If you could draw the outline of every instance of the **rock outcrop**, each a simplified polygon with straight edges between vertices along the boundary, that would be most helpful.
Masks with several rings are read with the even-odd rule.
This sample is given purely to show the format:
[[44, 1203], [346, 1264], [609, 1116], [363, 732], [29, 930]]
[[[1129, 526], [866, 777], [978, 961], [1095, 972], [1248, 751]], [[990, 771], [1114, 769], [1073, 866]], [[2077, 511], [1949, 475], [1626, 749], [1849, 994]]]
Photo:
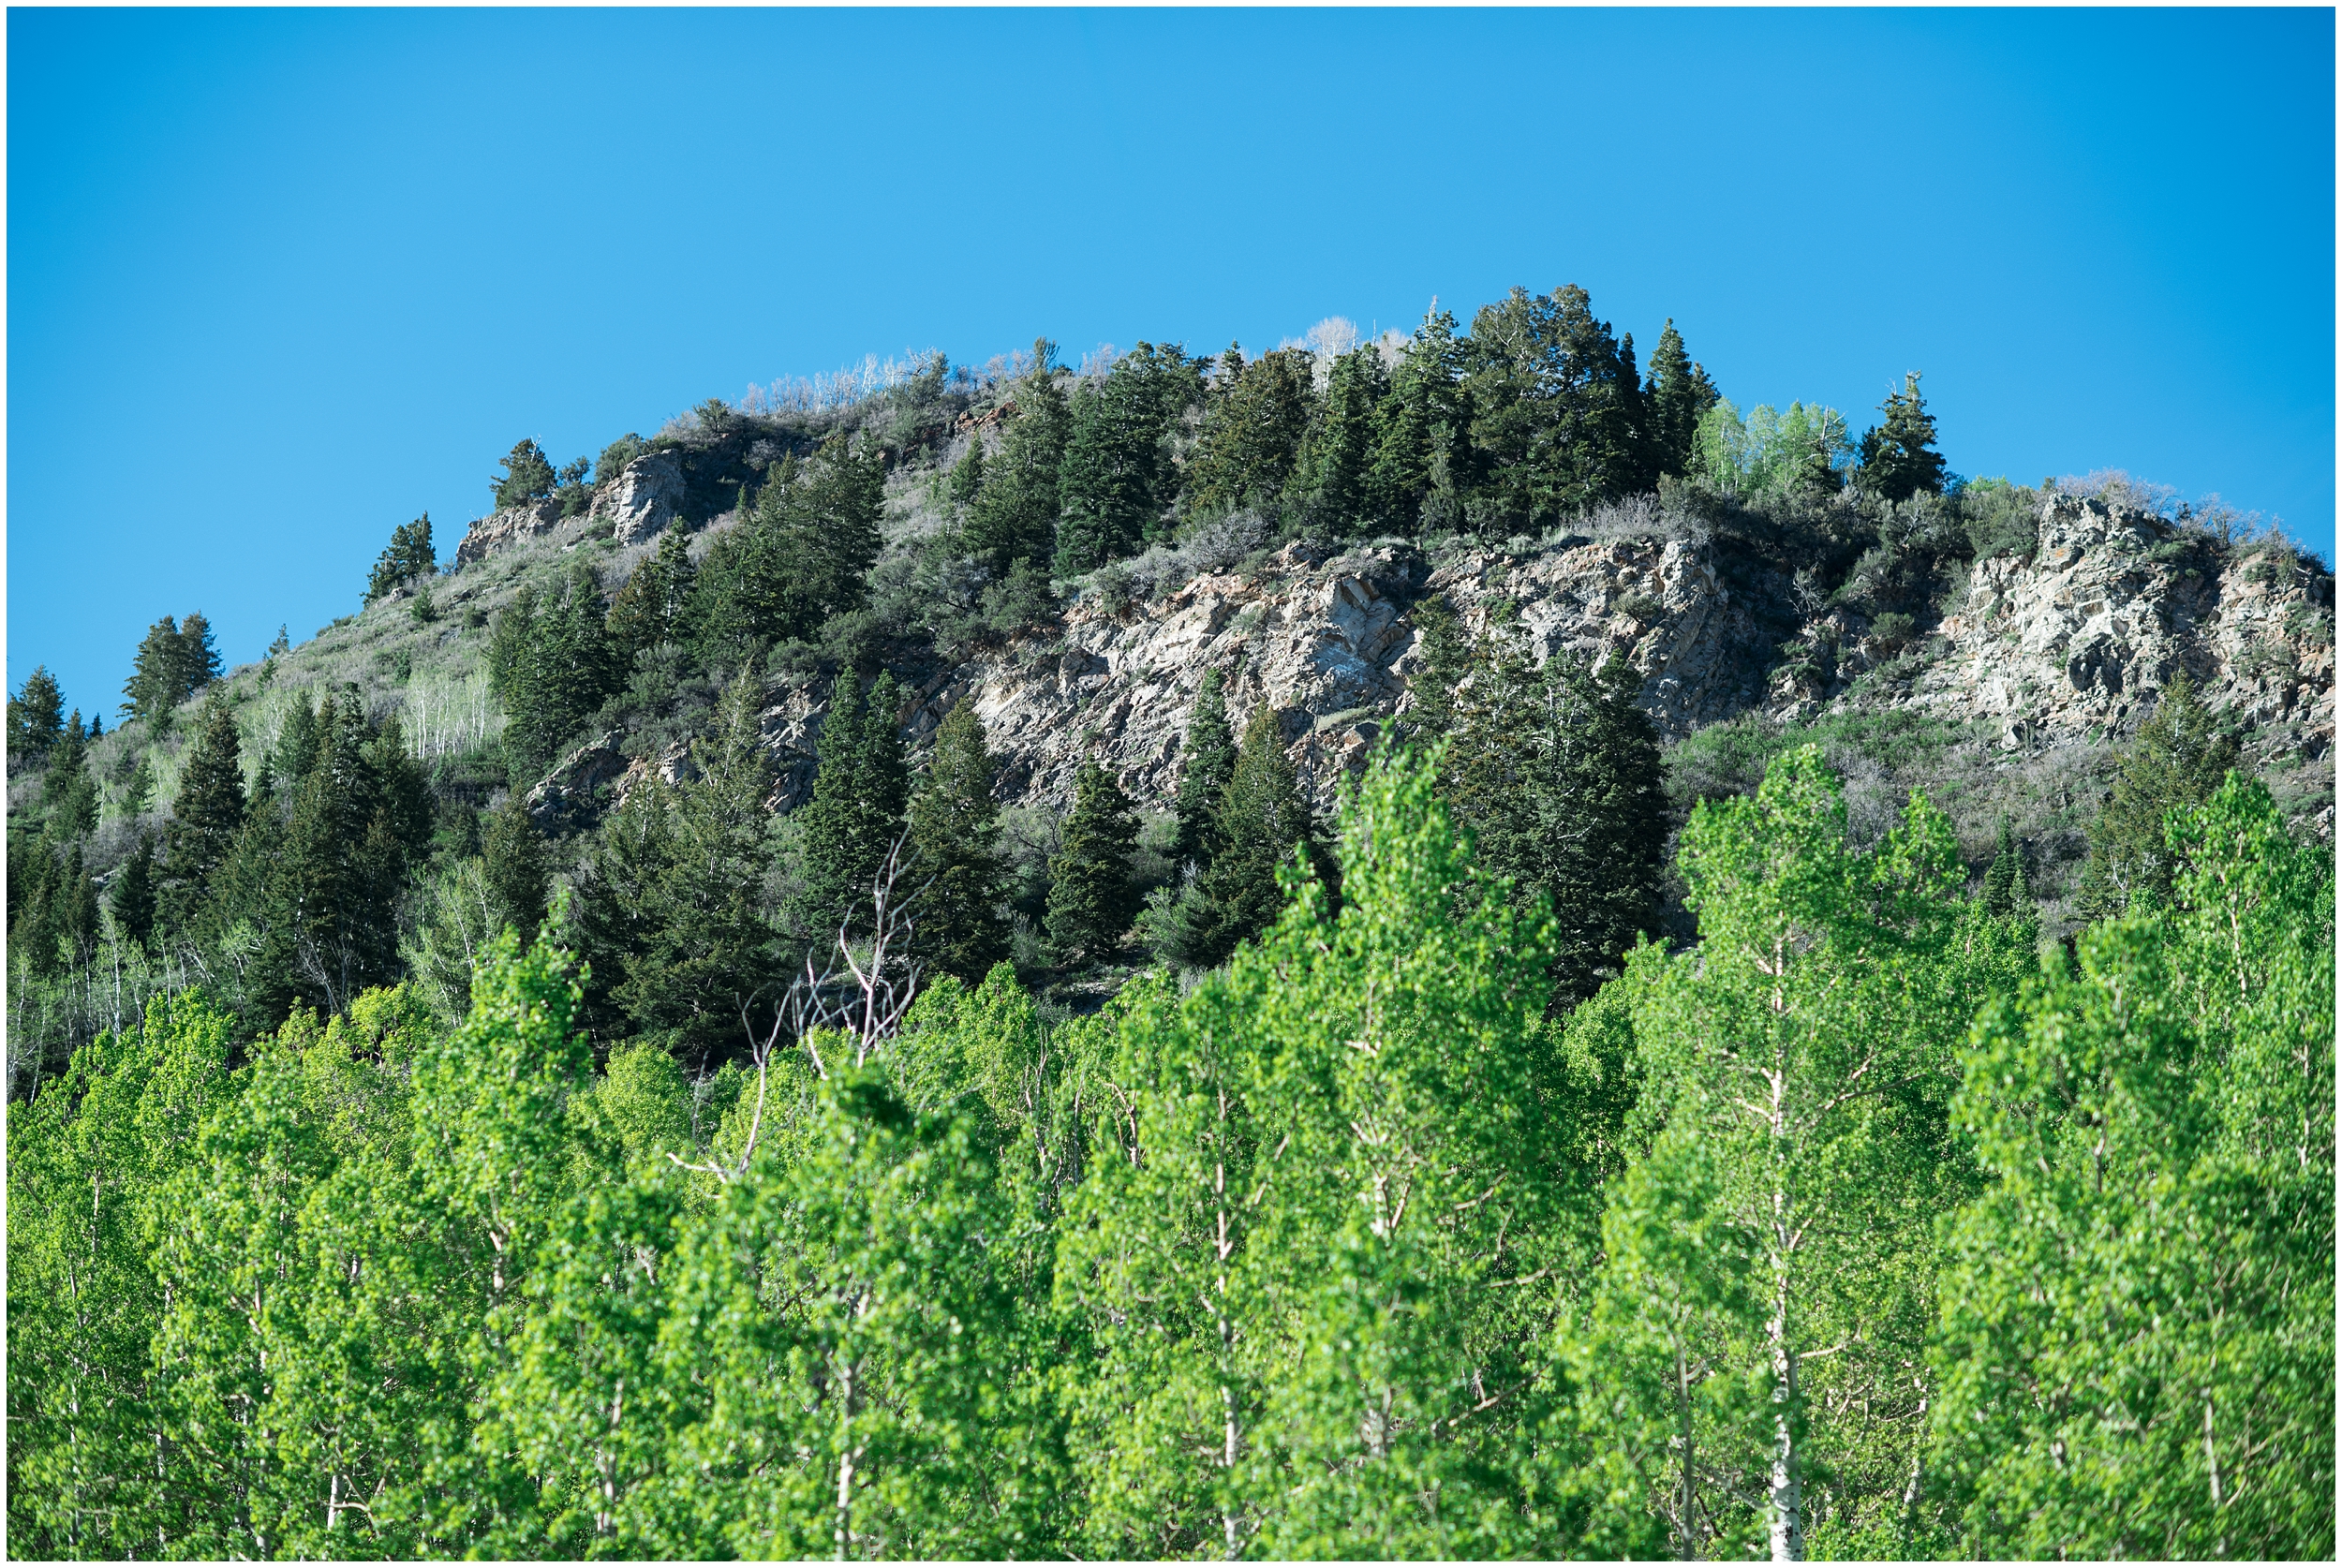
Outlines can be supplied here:
[[564, 521], [560, 503], [549, 497], [503, 510], [472, 523], [455, 555], [457, 567], [471, 565], [499, 552], [561, 528]]
[[[1682, 538], [1567, 540], [1532, 551], [1468, 549], [1433, 561], [1403, 544], [1331, 553], [1295, 543], [1251, 570], [1206, 573], [1151, 602], [1082, 596], [1053, 630], [1031, 632], [962, 665], [913, 672], [900, 719], [915, 755], [956, 702], [973, 702], [1001, 764], [1000, 796], [1007, 804], [1061, 806], [1086, 757], [1104, 762], [1144, 806], [1167, 809], [1177, 790], [1180, 744], [1203, 674], [1222, 671], [1234, 720], [1267, 707], [1297, 767], [1323, 802], [1411, 703], [1410, 685], [1420, 665], [1416, 606], [1443, 595], [1473, 632], [1500, 620], [1518, 627], [1539, 662], [1561, 654], [1626, 661], [1642, 678], [1642, 704], [1668, 741], [1753, 711], [1801, 721], [1832, 709], [1915, 708], [1954, 721], [1990, 720], [2008, 750], [2099, 744], [2135, 731], [2173, 673], [2187, 671], [2213, 703], [2239, 717], [2259, 757], [2329, 758], [2334, 741], [2333, 576], [2280, 549], [2226, 548], [2185, 535], [2162, 519], [2061, 497], [2045, 504], [2034, 556], [1980, 561], [1937, 620], [1883, 628], [1858, 611], [1800, 600], [1792, 579]], [[778, 775], [769, 804], [786, 811], [809, 800], [830, 682], [804, 674], [776, 682], [761, 720]], [[691, 766], [681, 747], [628, 764], [613, 735], [568, 759], [541, 790], [549, 818], [624, 772], [620, 793], [655, 771], [672, 781]]]
[[589, 517], [608, 524], [618, 545], [629, 546], [653, 540], [674, 519], [686, 495], [686, 480], [679, 461], [673, 451], [659, 451], [642, 453], [630, 461], [617, 476], [597, 489]]

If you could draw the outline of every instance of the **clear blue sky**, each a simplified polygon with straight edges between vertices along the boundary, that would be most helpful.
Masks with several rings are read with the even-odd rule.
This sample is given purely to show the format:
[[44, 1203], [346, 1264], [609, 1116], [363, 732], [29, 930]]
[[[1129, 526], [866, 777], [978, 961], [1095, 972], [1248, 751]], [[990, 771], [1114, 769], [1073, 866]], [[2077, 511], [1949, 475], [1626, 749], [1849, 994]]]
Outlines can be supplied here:
[[747, 384], [926, 346], [978, 362], [1048, 333], [1075, 358], [1102, 341], [1268, 346], [1328, 315], [1411, 327], [1434, 293], [1462, 315], [1510, 287], [1577, 283], [1647, 351], [1668, 316], [1736, 402], [1820, 399], [1866, 418], [1902, 371], [1920, 368], [1954, 469], [2025, 479], [2110, 466], [2274, 514], [2331, 560], [2335, 532], [2334, 15], [2330, 10], [2007, 12], [220, 12], [20, 9], [8, 13], [8, 683], [47, 660], [74, 705], [111, 709], [144, 626], [200, 607], [231, 662], [256, 658], [281, 621], [300, 639], [355, 603], [391, 529], [427, 509], [445, 555], [485, 504], [496, 459], [526, 434], [564, 460]]

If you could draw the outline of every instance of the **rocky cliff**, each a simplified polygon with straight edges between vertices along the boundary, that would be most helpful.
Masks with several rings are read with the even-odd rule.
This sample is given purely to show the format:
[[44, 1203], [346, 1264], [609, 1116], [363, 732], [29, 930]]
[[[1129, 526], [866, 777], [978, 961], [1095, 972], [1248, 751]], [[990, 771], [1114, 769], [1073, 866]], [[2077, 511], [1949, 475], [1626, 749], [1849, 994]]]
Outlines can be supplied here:
[[[1332, 553], [1296, 543], [1247, 569], [1204, 574], [1150, 601], [1083, 594], [1053, 631], [1031, 633], [963, 664], [916, 669], [901, 721], [915, 749], [956, 702], [972, 701], [1002, 762], [1001, 798], [1011, 804], [1062, 806], [1080, 761], [1096, 755], [1143, 804], [1166, 808], [1176, 789], [1180, 741], [1203, 673], [1223, 671], [1233, 714], [1268, 706], [1303, 774], [1326, 799], [1394, 718], [1404, 719], [1419, 656], [1416, 607], [1438, 594], [1476, 631], [1500, 616], [1518, 625], [1540, 661], [1565, 650], [1599, 660], [1623, 657], [1643, 678], [1643, 704], [1668, 741], [1755, 711], [1788, 722], [1837, 711], [1909, 709], [1954, 722], [1989, 724], [1994, 745], [2012, 754], [2105, 745], [2135, 731], [2165, 682], [2183, 670], [2243, 725], [2257, 761], [2333, 764], [2333, 577], [2281, 549], [2224, 548], [2155, 516], [2062, 496], [2043, 504], [2036, 554], [1979, 561], [1933, 625], [1905, 627], [1801, 599], [1793, 575], [1756, 570], [1696, 536], [1566, 540], [1526, 550], [1460, 549], [1433, 558], [1402, 544]], [[808, 676], [777, 681], [763, 724], [781, 774], [773, 805], [787, 810], [808, 797], [828, 683]], [[619, 796], [654, 768], [674, 778], [690, 767], [680, 747], [630, 762], [615, 732], [569, 758], [531, 797], [549, 814], [615, 779]]]

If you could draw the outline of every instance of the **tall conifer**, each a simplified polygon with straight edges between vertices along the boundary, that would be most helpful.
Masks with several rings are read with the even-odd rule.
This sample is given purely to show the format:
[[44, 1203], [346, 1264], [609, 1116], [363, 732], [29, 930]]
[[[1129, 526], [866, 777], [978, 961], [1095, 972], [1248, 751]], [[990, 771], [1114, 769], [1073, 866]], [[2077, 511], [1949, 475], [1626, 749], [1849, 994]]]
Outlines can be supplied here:
[[999, 816], [993, 796], [997, 762], [986, 749], [985, 730], [971, 702], [963, 699], [941, 725], [926, 780], [912, 801], [909, 815], [911, 840], [917, 856], [912, 880], [921, 890], [912, 908], [915, 952], [929, 968], [974, 985], [1010, 952], [1008, 927], [1002, 913], [1005, 875], [994, 849]]
[[1140, 909], [1129, 862], [1140, 831], [1132, 803], [1113, 777], [1093, 761], [1084, 761], [1076, 774], [1074, 807], [1065, 822], [1060, 852], [1051, 860], [1046, 927], [1052, 944], [1063, 957], [1104, 958], [1118, 949]]

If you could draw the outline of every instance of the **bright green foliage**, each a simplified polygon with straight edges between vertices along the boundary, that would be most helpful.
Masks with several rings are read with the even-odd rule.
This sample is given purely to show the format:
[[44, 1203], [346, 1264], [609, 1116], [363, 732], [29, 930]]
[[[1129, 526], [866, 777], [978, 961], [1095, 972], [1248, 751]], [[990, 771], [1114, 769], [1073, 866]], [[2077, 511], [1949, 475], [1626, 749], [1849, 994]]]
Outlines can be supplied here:
[[689, 533], [679, 521], [671, 525], [661, 537], [659, 550], [638, 565], [613, 600], [607, 618], [608, 632], [629, 659], [645, 649], [669, 641], [681, 642], [689, 636], [689, 612], [699, 570], [689, 555]]
[[1504, 302], [1485, 306], [1475, 316], [1463, 387], [1472, 401], [1472, 440], [1486, 481], [1474, 496], [1474, 523], [1484, 531], [1515, 532], [1543, 527], [1599, 500], [1637, 489], [1641, 480], [1640, 389], [1629, 340], [1623, 344], [1592, 312], [1590, 295], [1577, 285], [1566, 285], [1550, 295], [1534, 297], [1517, 287]]
[[1060, 496], [1060, 472], [1071, 434], [1071, 417], [1064, 393], [1056, 386], [1053, 346], [1045, 339], [1035, 341], [1033, 370], [1017, 390], [1015, 413], [1006, 423], [1001, 446], [982, 468], [982, 487], [972, 502], [965, 529], [967, 546], [981, 555], [997, 576], [1005, 576], [1014, 563], [1021, 559], [1045, 571], [1056, 555]]
[[1246, 506], [1273, 512], [1296, 470], [1315, 406], [1311, 355], [1300, 349], [1279, 349], [1246, 363], [1233, 346], [1222, 356], [1209, 392], [1198, 440], [1187, 467], [1186, 487], [1190, 510], [1209, 514]]
[[819, 766], [811, 802], [802, 811], [805, 888], [798, 918], [802, 933], [819, 949], [827, 949], [842, 924], [859, 931], [870, 923], [875, 880], [905, 831], [910, 787], [898, 720], [903, 698], [892, 673], [882, 673], [865, 698], [851, 671], [839, 674], [819, 740]]
[[1631, 1519], [1596, 1521], [1578, 1486], [1579, 1452], [1550, 1422], [1562, 1387], [1545, 1345], [1554, 1306], [1555, 1210], [1588, 1202], [1534, 1109], [1555, 1067], [1541, 1028], [1545, 929], [1511, 911], [1501, 886], [1475, 870], [1437, 802], [1430, 769], [1375, 762], [1343, 814], [1344, 897], [1339, 922], [1297, 854], [1294, 906], [1277, 928], [1182, 1000], [1168, 986], [1126, 993], [1111, 1110], [1060, 1249], [1060, 1296], [1098, 1346], [1098, 1361], [1066, 1380], [1075, 1464], [1088, 1496], [1087, 1550], [1101, 1555], [1491, 1556], [1617, 1549], [1647, 1541]]
[[[1493, 873], [1513, 879], [1518, 900], [1546, 902], [1556, 922], [1555, 996], [1564, 1005], [1591, 996], [1655, 918], [1668, 826], [1664, 775], [1655, 731], [1638, 704], [1641, 679], [1620, 660], [1594, 671], [1579, 656], [1557, 655], [1534, 670], [1515, 642], [1502, 641], [1475, 651], [1469, 682], [1450, 697], [1443, 731], [1453, 736], [1442, 779], [1455, 817], [1477, 835], [1479, 862]], [[1428, 658], [1423, 679], [1436, 683], [1443, 674]]]
[[1690, 360], [1682, 337], [1669, 318], [1653, 352], [1649, 377], [1643, 389], [1645, 429], [1652, 475], [1688, 476], [1695, 459], [1695, 440], [1704, 417], [1719, 401], [1719, 392], [1702, 366]]
[[558, 480], [548, 457], [532, 437], [520, 441], [500, 465], [503, 472], [489, 481], [497, 510], [515, 508], [526, 502], [551, 496]]
[[1074, 807], [1065, 821], [1060, 851], [1051, 861], [1046, 923], [1049, 939], [1061, 954], [1100, 958], [1118, 951], [1140, 908], [1130, 862], [1139, 834], [1134, 805], [1115, 778], [1093, 760], [1086, 760], [1075, 773]]
[[1176, 491], [1177, 474], [1167, 443], [1178, 423], [1201, 393], [1200, 362], [1190, 362], [1177, 346], [1160, 348], [1143, 341], [1099, 379], [1080, 386], [1071, 401], [1068, 435], [1058, 481], [1062, 512], [1058, 527], [1053, 562], [1060, 577], [1075, 575], [1134, 552], [1163, 535], [1162, 517]]
[[547, 768], [623, 679], [625, 652], [605, 630], [607, 609], [592, 569], [581, 563], [573, 571], [561, 597], [541, 605], [526, 591], [500, 614], [489, 662], [491, 678], [509, 717], [504, 741], [517, 776], [533, 779]]
[[1948, 470], [1944, 457], [1934, 448], [1936, 423], [1927, 412], [1919, 388], [1920, 373], [1907, 373], [1903, 390], [1890, 393], [1881, 406], [1882, 422], [1864, 434], [1860, 445], [1860, 483], [1890, 501], [1901, 502], [1919, 493], [1941, 494]]
[[[801, 472], [792, 455], [770, 466], [763, 486], [744, 501], [739, 524], [717, 541], [700, 570], [688, 614], [702, 643], [719, 654], [761, 642], [812, 638], [830, 616], [863, 606], [868, 571], [879, 555], [883, 492], [883, 453], [873, 441], [855, 449], [841, 431], [825, 441]], [[671, 557], [663, 570], [671, 582], [681, 577]]]
[[119, 1037], [110, 1032], [76, 1054], [69, 1069], [9, 1117], [8, 1291], [9, 1527], [11, 1553], [20, 1557], [88, 1558], [150, 1553], [168, 1541], [169, 1495], [155, 1474], [159, 1441], [149, 1346], [166, 1309], [165, 1288], [147, 1263], [151, 1248], [183, 1223], [174, 1207], [173, 1176], [197, 1159], [196, 1137], [203, 1117], [225, 1090], [230, 1018], [192, 990], [150, 1010], [142, 1028]]
[[2083, 874], [2083, 904], [2093, 915], [2116, 915], [2128, 909], [2156, 907], [2169, 898], [2176, 867], [2163, 836], [2167, 815], [2173, 808], [2201, 805], [2209, 799], [2239, 758], [2238, 743], [2198, 696], [2193, 683], [2184, 672], [2174, 673], [2162, 688], [2155, 710], [2119, 758], [2112, 786], [2100, 815], [2090, 828], [2090, 854]]
[[41, 760], [62, 736], [63, 697], [55, 681], [44, 666], [37, 666], [7, 702], [7, 754], [11, 767]]
[[2334, 1545], [2334, 886], [2330, 851], [2291, 841], [2262, 786], [2231, 778], [2206, 806], [2172, 813], [2170, 848], [2181, 865], [2169, 911], [2135, 915], [2089, 931], [2079, 943], [2079, 973], [2053, 969], [1979, 1017], [1957, 1108], [1990, 1179], [1984, 1195], [1952, 1225], [1938, 1362], [1944, 1389], [1936, 1430], [1950, 1497], [1950, 1553], [1992, 1557], [2319, 1558]]
[[371, 604], [411, 579], [429, 576], [437, 568], [428, 513], [395, 529], [388, 546], [372, 568], [364, 601]]
[[1733, 1553], [1768, 1539], [1775, 1559], [1826, 1546], [1892, 1557], [1928, 1389], [1912, 1378], [1934, 1308], [1930, 1225], [1964, 1195], [1968, 1166], [1951, 1139], [1946, 1107], [1963, 1026], [1979, 997], [2010, 989], [2028, 958], [2018, 934], [1958, 900], [1963, 873], [1947, 820], [1916, 795], [1901, 824], [1867, 852], [1849, 846], [1838, 787], [1810, 746], [1775, 760], [1757, 796], [1699, 806], [1683, 831], [1681, 865], [1700, 925], [1701, 945], [1678, 959], [1639, 948], [1623, 981], [1644, 1086], [1635, 1119], [1656, 1133], [1614, 1189], [1604, 1225], [1607, 1263], [1580, 1359], [1597, 1408], [1619, 1412], [1621, 1442], [1683, 1553]]
[[935, 971], [975, 984], [1009, 954], [1008, 926], [1001, 911], [1006, 876], [993, 847], [998, 835], [998, 811], [992, 795], [998, 763], [986, 749], [985, 730], [971, 702], [962, 699], [940, 726], [926, 779], [910, 803], [908, 825], [914, 860], [910, 884], [919, 890], [911, 906], [914, 955]]
[[1793, 402], [1784, 412], [1760, 404], [1744, 418], [1729, 400], [1719, 400], [1708, 407], [1697, 424], [1688, 459], [1688, 474], [1724, 493], [1749, 498], [1835, 492], [1855, 457], [1844, 416], [1833, 408]]

